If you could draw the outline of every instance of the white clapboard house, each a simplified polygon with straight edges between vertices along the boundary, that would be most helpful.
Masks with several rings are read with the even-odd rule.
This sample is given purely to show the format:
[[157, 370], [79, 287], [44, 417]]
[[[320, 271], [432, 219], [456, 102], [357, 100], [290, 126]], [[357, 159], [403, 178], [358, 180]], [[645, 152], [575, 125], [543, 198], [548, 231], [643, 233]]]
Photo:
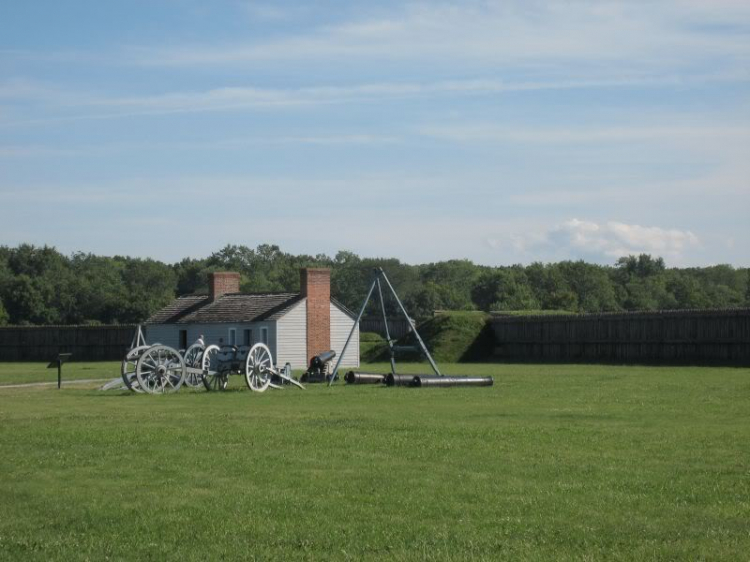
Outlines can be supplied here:
[[[206, 344], [252, 345], [259, 342], [267, 344], [277, 365], [289, 362], [294, 369], [305, 369], [314, 355], [333, 349], [340, 356], [346, 340], [357, 317], [330, 296], [330, 270], [322, 268], [306, 268], [301, 270], [301, 292], [246, 294], [239, 291], [240, 274], [231, 272], [215, 272], [209, 278], [209, 295], [190, 295], [177, 298], [169, 305], [152, 316], [145, 324], [146, 340], [184, 350], [202, 335]], [[341, 367], [359, 367], [359, 328], [356, 327]]]

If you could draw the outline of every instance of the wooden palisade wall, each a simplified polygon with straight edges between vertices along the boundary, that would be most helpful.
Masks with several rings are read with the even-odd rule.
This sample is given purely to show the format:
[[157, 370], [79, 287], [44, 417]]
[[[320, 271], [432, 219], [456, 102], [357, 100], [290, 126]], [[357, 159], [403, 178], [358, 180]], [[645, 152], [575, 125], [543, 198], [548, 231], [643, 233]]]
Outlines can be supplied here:
[[607, 361], [629, 363], [682, 363], [701, 364], [722, 363], [743, 365], [750, 363], [750, 309], [722, 309], [718, 310], [702, 310], [543, 316], [508, 316], [496, 315], [491, 319], [496, 339], [495, 357], [505, 359], [556, 361]]
[[[360, 322], [360, 333], [369, 332], [378, 333], [385, 338], [385, 323], [382, 316], [363, 316]], [[395, 339], [399, 338], [407, 334], [411, 329], [407, 320], [400, 315], [388, 318], [388, 327], [391, 337]]]
[[61, 352], [73, 353], [72, 359], [78, 361], [90, 361], [121, 360], [129, 347], [137, 325], [104, 325], [100, 326], [22, 326], [0, 327], [0, 361], [50, 361]]

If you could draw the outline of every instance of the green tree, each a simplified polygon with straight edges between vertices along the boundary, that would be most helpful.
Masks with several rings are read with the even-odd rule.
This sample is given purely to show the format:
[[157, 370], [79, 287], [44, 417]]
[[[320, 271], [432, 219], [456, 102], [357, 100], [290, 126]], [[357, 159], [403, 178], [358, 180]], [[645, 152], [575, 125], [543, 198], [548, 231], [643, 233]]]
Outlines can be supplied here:
[[331, 294], [351, 310], [358, 311], [365, 297], [372, 278], [372, 272], [363, 266], [362, 261], [356, 254], [348, 251], [339, 251], [334, 258], [331, 276]]
[[702, 285], [695, 277], [681, 270], [670, 270], [667, 277], [666, 290], [673, 296], [674, 306], [664, 308], [691, 309], [705, 308], [709, 306], [709, 301]]
[[9, 316], [4, 306], [1, 297], [0, 299], [0, 326], [3, 326], [7, 324], [9, 320]]
[[68, 323], [75, 310], [75, 296], [76, 286], [75, 279], [71, 274], [68, 260], [53, 248], [24, 244], [6, 252], [6, 267], [10, 274], [10, 281], [4, 281], [3, 301], [12, 323], [53, 324]]
[[174, 271], [177, 279], [177, 289], [176, 291], [178, 295], [186, 295], [203, 293], [205, 295], [208, 291], [208, 271], [207, 260], [203, 259], [197, 259], [185, 258], [173, 266]]
[[637, 257], [632, 255], [618, 259], [615, 269], [610, 276], [616, 284], [616, 292], [620, 306], [627, 310], [655, 310], [663, 308], [675, 308], [676, 302], [674, 297], [667, 289], [666, 267], [663, 258], [654, 258], [647, 254], [641, 254]]
[[125, 263], [122, 275], [125, 288], [126, 301], [123, 305], [121, 322], [143, 322], [151, 315], [171, 302], [175, 297], [176, 278], [172, 268], [162, 263], [148, 259], [131, 259]]
[[559, 263], [561, 271], [569, 286], [577, 296], [578, 312], [592, 312], [615, 311], [620, 308], [616, 298], [614, 286], [605, 268], [601, 266], [590, 264], [580, 260], [575, 262], [569, 261]]
[[10, 323], [22, 325], [27, 324], [60, 324], [59, 312], [48, 305], [52, 298], [52, 288], [24, 273], [14, 277], [7, 288], [5, 298], [5, 304], [10, 319]]
[[426, 289], [428, 284], [432, 284], [430, 291], [434, 291], [436, 298], [435, 303], [436, 309], [451, 310], [475, 310], [471, 295], [472, 290], [480, 275], [480, 269], [469, 260], [451, 260], [444, 262], [432, 263], [418, 268], [419, 282], [423, 285], [422, 289], [417, 289], [418, 292]]
[[479, 309], [486, 311], [493, 311], [531, 310], [539, 308], [539, 304], [535, 299], [522, 268], [499, 268], [486, 270], [481, 276], [472, 293], [473, 300]]
[[578, 310], [577, 296], [570, 286], [561, 268], [556, 264], [544, 264], [536, 262], [528, 266], [525, 271], [536, 300], [540, 303], [541, 308], [547, 310], [564, 310], [574, 312]]
[[123, 310], [128, 308], [128, 296], [123, 277], [125, 262], [121, 259], [101, 257], [90, 254], [77, 253], [73, 255], [70, 261], [71, 271], [76, 283], [75, 298], [75, 307], [69, 317], [69, 321], [75, 323], [116, 323], [120, 321]]

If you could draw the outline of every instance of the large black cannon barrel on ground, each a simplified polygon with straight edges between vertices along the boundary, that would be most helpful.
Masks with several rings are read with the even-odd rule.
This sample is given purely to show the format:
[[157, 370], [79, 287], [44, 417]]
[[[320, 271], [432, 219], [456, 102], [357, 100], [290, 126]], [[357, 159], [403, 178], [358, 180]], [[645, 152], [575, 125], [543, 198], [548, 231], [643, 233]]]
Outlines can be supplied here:
[[386, 374], [373, 373], [352, 371], [348, 371], [344, 378], [347, 384], [380, 384], [385, 383]]
[[312, 358], [310, 363], [309, 370], [311, 369], [323, 367], [328, 362], [335, 358], [336, 354], [335, 350], [329, 350], [318, 355]]
[[414, 377], [413, 386], [420, 387], [443, 387], [466, 386], [491, 386], [495, 383], [492, 377], [451, 376], [418, 375]]
[[415, 386], [416, 375], [400, 375], [388, 374], [386, 377], [385, 382], [387, 386]]
[[307, 383], [323, 382], [327, 382], [327, 364], [336, 357], [336, 353], [334, 350], [330, 350], [313, 357], [310, 362], [308, 369], [300, 378], [300, 382], [309, 382]]

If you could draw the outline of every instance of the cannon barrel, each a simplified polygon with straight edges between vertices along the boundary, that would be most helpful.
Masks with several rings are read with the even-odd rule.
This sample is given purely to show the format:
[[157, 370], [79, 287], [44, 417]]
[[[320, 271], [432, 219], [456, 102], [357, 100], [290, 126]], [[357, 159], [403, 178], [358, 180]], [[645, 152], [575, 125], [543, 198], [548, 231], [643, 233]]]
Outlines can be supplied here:
[[378, 384], [385, 383], [386, 375], [377, 373], [360, 372], [352, 371], [348, 371], [344, 378], [347, 384]]
[[[336, 356], [336, 352], [334, 350], [330, 350], [313, 357], [310, 361], [309, 367], [300, 379], [300, 382], [308, 382], [312, 383], [323, 382], [330, 378], [327, 374], [327, 364]], [[335, 378], [339, 378], [337, 374]]]
[[312, 358], [310, 364], [309, 368], [310, 370], [321, 367], [336, 357], [336, 352], [333, 350], [329, 350], [318, 355]]
[[443, 387], [466, 386], [493, 386], [494, 382], [492, 377], [451, 376], [416, 375], [414, 382], [414, 386], [421, 387]]
[[400, 375], [388, 374], [386, 377], [385, 382], [387, 386], [416, 386], [416, 375]]

